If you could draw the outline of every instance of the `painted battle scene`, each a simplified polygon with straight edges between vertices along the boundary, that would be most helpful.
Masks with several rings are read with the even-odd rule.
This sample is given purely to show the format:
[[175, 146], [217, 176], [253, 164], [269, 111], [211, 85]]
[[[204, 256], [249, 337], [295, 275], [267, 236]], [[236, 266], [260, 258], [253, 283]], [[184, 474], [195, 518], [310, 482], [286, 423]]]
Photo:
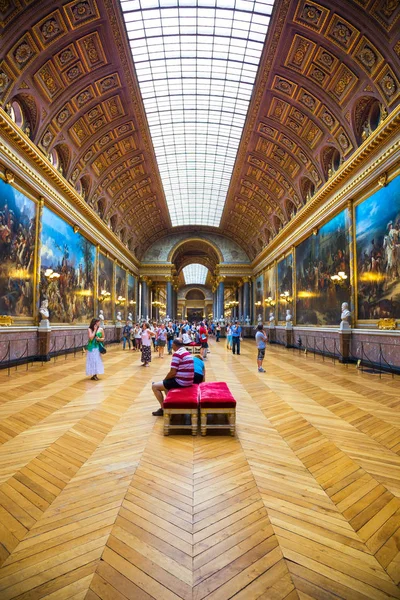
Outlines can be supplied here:
[[[286, 310], [290, 308], [293, 316], [293, 255], [290, 254], [277, 264], [278, 284], [278, 321], [286, 321]], [[288, 297], [292, 300], [289, 302], [281, 298], [280, 294], [284, 294], [285, 292], [289, 292]]]
[[113, 261], [101, 253], [99, 253], [99, 277], [98, 281], [99, 299], [98, 308], [103, 311], [104, 316], [106, 320], [112, 320], [113, 317], [112, 312], [112, 297], [113, 275], [113, 269], [114, 265]]
[[33, 317], [34, 262], [36, 204], [10, 185], [0, 180], [0, 315], [23, 317]]
[[116, 301], [116, 305], [115, 309], [117, 313], [117, 311], [121, 311], [123, 319], [125, 318], [125, 314], [127, 303], [126, 278], [126, 271], [120, 267], [121, 266], [116, 265], [116, 293], [115, 297]]
[[[310, 325], [340, 325], [341, 303], [350, 301], [349, 276], [349, 245], [346, 230], [345, 212], [343, 211], [322, 227], [317, 234], [309, 237], [296, 248], [296, 282], [297, 288], [296, 323]], [[347, 276], [346, 284], [342, 286], [336, 284], [331, 280], [331, 276], [343, 271]]]
[[128, 307], [127, 309], [128, 313], [132, 313], [132, 314], [135, 319], [136, 311], [136, 280], [134, 276], [130, 274], [128, 274], [128, 288], [127, 295]]
[[356, 234], [358, 289], [358, 319], [400, 318], [400, 177], [397, 178], [356, 207]]
[[40, 297], [48, 299], [51, 322], [68, 323], [82, 323], [90, 321], [94, 313], [94, 273], [95, 247], [83, 236], [79, 232], [75, 233], [72, 226], [68, 224], [61, 218], [45, 207], [43, 211], [42, 228], [41, 261]]
[[274, 303], [274, 307], [265, 303], [265, 321], [268, 322], [269, 320], [270, 312], [274, 310], [275, 317], [276, 319], [276, 268], [273, 266], [265, 271], [264, 276], [264, 299], [271, 298]]

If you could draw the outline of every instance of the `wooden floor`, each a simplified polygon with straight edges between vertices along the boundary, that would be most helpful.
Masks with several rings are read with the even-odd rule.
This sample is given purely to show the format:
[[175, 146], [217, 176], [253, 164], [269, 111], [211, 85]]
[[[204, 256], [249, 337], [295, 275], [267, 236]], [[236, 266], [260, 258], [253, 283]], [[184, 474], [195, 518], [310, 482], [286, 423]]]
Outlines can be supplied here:
[[241, 357], [228, 353], [223, 342], [212, 344], [210, 359], [207, 363], [208, 380], [226, 380], [238, 401], [237, 437], [175, 435], [162, 437], [162, 419], [150, 415], [156, 407], [150, 388], [151, 380], [160, 380], [169, 367], [169, 359], [154, 358], [150, 369], [142, 369], [135, 353], [112, 347], [105, 358], [106, 374], [98, 384], [84, 377], [84, 357], [59, 358], [56, 363], [0, 374], [0, 598], [118, 600], [234, 599], [253, 600], [400, 598], [400, 381], [368, 374], [311, 356], [298, 355], [278, 346], [267, 349], [266, 374], [256, 372], [254, 342], [244, 342]]

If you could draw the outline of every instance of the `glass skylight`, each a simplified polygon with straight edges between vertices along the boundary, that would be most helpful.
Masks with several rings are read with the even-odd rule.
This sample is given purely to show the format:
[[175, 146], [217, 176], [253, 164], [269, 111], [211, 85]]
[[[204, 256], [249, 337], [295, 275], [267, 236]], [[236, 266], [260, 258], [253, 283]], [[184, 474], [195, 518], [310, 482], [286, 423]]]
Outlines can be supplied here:
[[173, 226], [195, 224], [219, 226], [224, 205], [273, 6], [273, 0], [120, 0], [155, 151]]
[[184, 279], [186, 285], [193, 284], [198, 284], [205, 285], [208, 271], [208, 269], [204, 266], [200, 264], [194, 263], [183, 268]]

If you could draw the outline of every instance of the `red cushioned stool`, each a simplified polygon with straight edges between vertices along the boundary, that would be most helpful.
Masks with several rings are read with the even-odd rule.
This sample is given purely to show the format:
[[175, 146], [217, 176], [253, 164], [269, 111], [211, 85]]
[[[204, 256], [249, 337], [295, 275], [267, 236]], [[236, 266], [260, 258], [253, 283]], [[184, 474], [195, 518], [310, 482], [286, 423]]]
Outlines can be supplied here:
[[[170, 429], [191, 429], [193, 436], [197, 435], [198, 419], [198, 401], [199, 385], [193, 385], [188, 387], [173, 389], [169, 391], [163, 403], [164, 417], [164, 435], [169, 435]], [[171, 425], [170, 419], [171, 415], [191, 415], [191, 425]]]
[[[235, 435], [236, 411], [236, 401], [225, 382], [200, 383], [200, 407], [201, 429], [201, 435], [205, 436], [208, 429], [217, 429], [229, 427], [231, 435]], [[224, 414], [227, 416], [228, 424], [207, 424], [207, 418], [208, 414]]]

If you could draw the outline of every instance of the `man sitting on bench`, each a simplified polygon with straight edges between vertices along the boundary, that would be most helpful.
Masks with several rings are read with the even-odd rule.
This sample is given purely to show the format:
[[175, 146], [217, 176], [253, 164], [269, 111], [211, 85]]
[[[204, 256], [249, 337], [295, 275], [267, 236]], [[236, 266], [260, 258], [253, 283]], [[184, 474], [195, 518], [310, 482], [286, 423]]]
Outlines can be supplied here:
[[194, 370], [193, 356], [185, 347], [183, 342], [179, 339], [173, 339], [172, 348], [173, 353], [170, 370], [163, 381], [156, 383], [152, 382], [152, 391], [160, 404], [160, 408], [152, 413], [155, 416], [163, 416], [163, 392], [167, 392], [171, 389], [188, 387], [193, 384]]

